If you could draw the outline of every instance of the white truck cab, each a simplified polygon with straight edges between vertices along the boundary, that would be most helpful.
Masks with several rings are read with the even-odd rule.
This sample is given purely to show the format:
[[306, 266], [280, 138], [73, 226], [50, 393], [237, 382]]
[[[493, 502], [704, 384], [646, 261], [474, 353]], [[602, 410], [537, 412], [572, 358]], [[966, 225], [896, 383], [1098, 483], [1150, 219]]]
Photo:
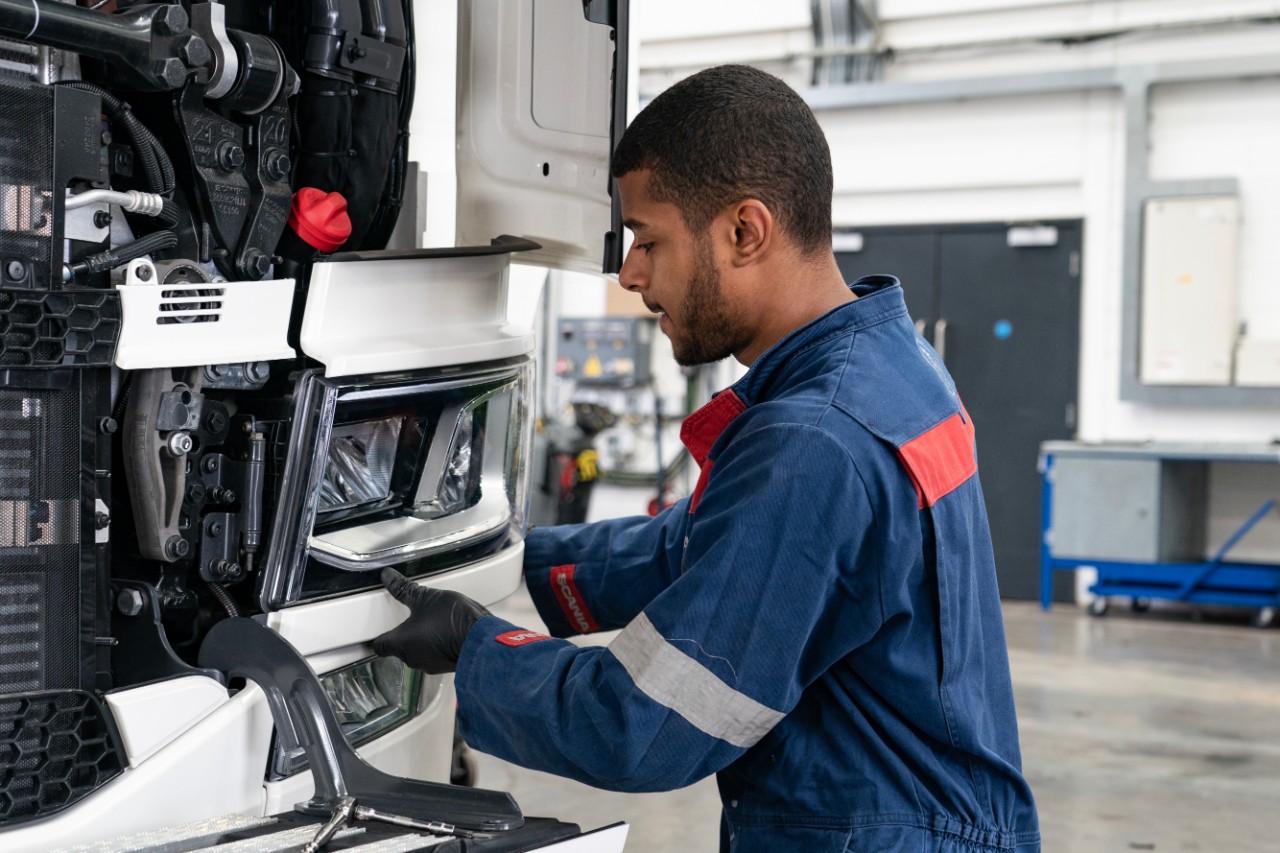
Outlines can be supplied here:
[[457, 5], [457, 245], [425, 249], [391, 238], [419, 219], [405, 189], [414, 88], [438, 84], [421, 76], [412, 0], [302, 0], [85, 4], [0, 0], [0, 848], [10, 853], [106, 850], [302, 850], [332, 817], [331, 835], [311, 850], [621, 850], [627, 827], [586, 828], [524, 816], [510, 795], [449, 785], [455, 709], [452, 682], [373, 655], [369, 642], [406, 615], [377, 581], [384, 566], [491, 605], [520, 585], [533, 421], [533, 332], [507, 317], [510, 261], [599, 273], [617, 271], [622, 233], [607, 160], [625, 119], [627, 0], [463, 0]]

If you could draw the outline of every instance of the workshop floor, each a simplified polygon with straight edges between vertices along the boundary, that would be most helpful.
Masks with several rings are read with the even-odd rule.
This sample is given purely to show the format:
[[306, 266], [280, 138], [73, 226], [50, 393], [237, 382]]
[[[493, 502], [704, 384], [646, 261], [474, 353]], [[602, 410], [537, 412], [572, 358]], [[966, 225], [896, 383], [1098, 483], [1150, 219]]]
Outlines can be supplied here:
[[[1238, 616], [1168, 608], [1137, 615], [1115, 608], [1101, 619], [1063, 605], [1046, 614], [1032, 603], [1007, 603], [1005, 616], [1020, 722], [1024, 767], [1038, 800], [1045, 853], [1108, 853], [1115, 850], [1271, 852], [1280, 849], [1275, 820], [1280, 791], [1280, 631], [1254, 629]], [[605, 792], [476, 754], [481, 786], [510, 790], [528, 815], [551, 815], [592, 828], [619, 821], [631, 823], [627, 851], [716, 851], [719, 804], [713, 779], [670, 794], [627, 795]], [[531, 629], [542, 626], [523, 590], [494, 608], [501, 615]]]

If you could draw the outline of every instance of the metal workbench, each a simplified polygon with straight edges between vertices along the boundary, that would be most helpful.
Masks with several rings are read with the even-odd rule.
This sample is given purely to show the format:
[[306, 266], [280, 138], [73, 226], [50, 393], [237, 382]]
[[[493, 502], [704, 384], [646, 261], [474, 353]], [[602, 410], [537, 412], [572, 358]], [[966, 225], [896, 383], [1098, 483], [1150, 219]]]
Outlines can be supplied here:
[[1042, 444], [1039, 465], [1042, 478], [1041, 604], [1051, 608], [1053, 571], [1089, 568], [1097, 570], [1092, 613], [1105, 614], [1108, 596], [1127, 596], [1138, 605], [1157, 598], [1196, 603], [1229, 605], [1256, 609], [1254, 624], [1270, 625], [1280, 604], [1280, 549], [1261, 559], [1229, 560], [1231, 553], [1275, 508], [1280, 495], [1280, 467], [1263, 488], [1267, 495], [1242, 518], [1232, 518], [1234, 530], [1210, 555], [1206, 544], [1210, 466], [1221, 462], [1279, 466], [1280, 444], [1178, 443], [1093, 444], [1057, 441]]

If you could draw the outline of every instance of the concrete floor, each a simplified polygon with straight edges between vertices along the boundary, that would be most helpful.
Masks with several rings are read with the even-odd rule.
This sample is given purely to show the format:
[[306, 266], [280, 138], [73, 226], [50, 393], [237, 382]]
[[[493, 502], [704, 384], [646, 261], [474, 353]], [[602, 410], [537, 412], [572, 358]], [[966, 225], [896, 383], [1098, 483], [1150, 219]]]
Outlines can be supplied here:
[[[1005, 616], [1020, 722], [1024, 767], [1038, 800], [1045, 853], [1106, 853], [1113, 851], [1280, 851], [1280, 631], [1251, 629], [1242, 616], [1169, 608], [1136, 615], [1116, 607], [1102, 619], [1062, 605], [1047, 614], [1031, 603], [1007, 603]], [[627, 795], [604, 792], [477, 754], [480, 786], [511, 791], [528, 815], [552, 815], [592, 828], [622, 820], [631, 823], [628, 851], [717, 850], [719, 801], [711, 778], [670, 794]], [[501, 615], [529, 628], [542, 627], [523, 591], [494, 608]]]

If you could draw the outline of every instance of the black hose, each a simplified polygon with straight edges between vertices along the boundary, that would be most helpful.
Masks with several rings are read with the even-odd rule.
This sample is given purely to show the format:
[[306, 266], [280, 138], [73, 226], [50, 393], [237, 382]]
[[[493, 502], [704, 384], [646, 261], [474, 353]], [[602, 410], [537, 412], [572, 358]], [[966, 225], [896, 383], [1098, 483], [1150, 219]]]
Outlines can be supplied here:
[[176, 246], [178, 242], [177, 234], [168, 230], [152, 233], [125, 245], [90, 256], [68, 267], [73, 276], [84, 274], [95, 274], [115, 268], [134, 259]]
[[166, 197], [163, 202], [162, 212], [155, 218], [166, 226], [172, 226], [177, 225], [181, 217], [181, 210], [177, 203]]
[[83, 81], [69, 81], [59, 84], [94, 94], [100, 97], [104, 111], [124, 127], [132, 140], [134, 149], [146, 175], [149, 186], [156, 192], [167, 197], [172, 194], [177, 184], [172, 161], [157, 138], [133, 113], [129, 104], [123, 101], [101, 86]]

